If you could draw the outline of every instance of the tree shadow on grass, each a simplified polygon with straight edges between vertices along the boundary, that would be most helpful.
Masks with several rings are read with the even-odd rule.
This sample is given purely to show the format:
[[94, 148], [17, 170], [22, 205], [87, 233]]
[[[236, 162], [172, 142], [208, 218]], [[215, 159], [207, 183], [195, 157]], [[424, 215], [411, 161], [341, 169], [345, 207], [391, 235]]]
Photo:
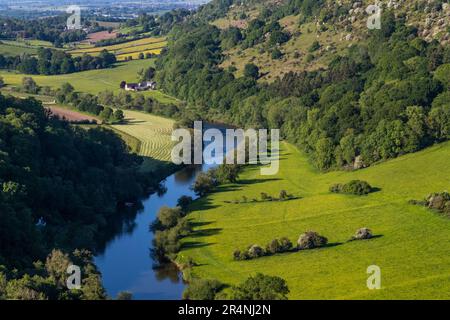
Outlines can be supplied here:
[[332, 243], [328, 243], [325, 245], [317, 249], [324, 248], [330, 248], [342, 245], [344, 243], [340, 242], [336, 242]]
[[213, 209], [214, 209], [220, 206], [218, 205], [212, 204], [212, 201], [208, 198], [201, 198], [198, 200], [196, 200], [190, 209], [190, 211], [199, 211]]
[[208, 243], [196, 241], [185, 241], [187, 242], [183, 242], [181, 246], [181, 250], [195, 248], [200, 248], [209, 246], [215, 244], [213, 243]]
[[238, 183], [240, 185], [245, 185], [261, 183], [275, 181], [279, 181], [282, 179], [276, 178], [267, 178], [265, 179], [247, 179], [239, 180]]
[[370, 193], [376, 193], [381, 191], [382, 189], [378, 187], [372, 187]]
[[372, 237], [368, 239], [350, 239], [346, 242], [355, 242], [364, 241], [368, 241], [376, 239], [377, 239], [385, 236], [381, 234], [377, 235], [372, 235]]
[[224, 229], [220, 228], [210, 228], [208, 229], [203, 229], [192, 231], [189, 235], [189, 237], [193, 238], [200, 237], [204, 237], [211, 236], [215, 235], [219, 233]]
[[212, 221], [198, 222], [194, 222], [194, 220], [193, 219], [189, 219], [189, 223], [193, 228], [209, 225], [213, 223]]

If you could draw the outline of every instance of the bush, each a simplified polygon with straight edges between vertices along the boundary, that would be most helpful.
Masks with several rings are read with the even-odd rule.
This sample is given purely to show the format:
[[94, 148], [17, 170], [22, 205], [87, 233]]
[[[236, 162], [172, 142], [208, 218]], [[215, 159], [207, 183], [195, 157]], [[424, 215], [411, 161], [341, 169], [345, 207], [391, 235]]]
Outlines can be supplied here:
[[248, 250], [243, 251], [237, 250], [236, 249], [233, 253], [234, 260], [238, 261], [247, 260], [251, 259], [250, 254], [249, 256]]
[[321, 236], [317, 233], [313, 231], [309, 231], [299, 236], [298, 242], [298, 244], [297, 248], [300, 250], [311, 249], [325, 246], [328, 242], [328, 238]]
[[373, 237], [372, 232], [370, 229], [366, 228], [361, 228], [357, 230], [355, 234], [352, 238], [352, 240], [361, 240], [370, 239]]
[[244, 76], [247, 77], [251, 78], [256, 79], [259, 77], [259, 68], [254, 64], [246, 64], [244, 68]]
[[279, 199], [281, 200], [285, 200], [289, 198], [289, 197], [288, 193], [284, 190], [281, 190], [280, 192]]
[[193, 201], [192, 197], [188, 196], [181, 196], [177, 201], [177, 207], [179, 207], [184, 211], [182, 212], [186, 212], [188, 207]]
[[353, 180], [343, 186], [343, 192], [345, 193], [358, 195], [362, 195], [369, 194], [372, 190], [372, 188], [369, 183], [359, 180]]
[[346, 184], [336, 184], [331, 186], [329, 190], [334, 193], [341, 193], [359, 195], [364, 195], [368, 194], [373, 191], [373, 189], [368, 182], [359, 180], [353, 180]]
[[241, 168], [239, 165], [235, 164], [221, 164], [214, 172], [214, 174], [217, 179], [219, 183], [236, 183], [238, 179]]
[[214, 300], [218, 292], [223, 288], [223, 284], [216, 280], [193, 279], [188, 285], [183, 293], [183, 299], [192, 300]]
[[248, 250], [248, 254], [251, 259], [257, 258], [261, 257], [265, 255], [265, 252], [263, 248], [257, 245], [252, 245]]
[[262, 201], [266, 201], [272, 198], [266, 193], [263, 192], [260, 194], [261, 198]]
[[241, 284], [237, 286], [233, 287], [229, 298], [233, 300], [287, 300], [287, 295], [289, 292], [289, 290], [285, 280], [279, 277], [275, 276], [269, 276], [259, 273], [252, 277], [249, 277], [246, 281]]
[[212, 191], [213, 189], [217, 184], [217, 182], [214, 177], [207, 173], [202, 172], [198, 175], [194, 184], [193, 189], [196, 194], [200, 196], [203, 196]]
[[277, 239], [272, 240], [267, 246], [266, 248], [266, 252], [272, 254], [287, 252], [291, 250], [292, 248], [292, 243], [288, 238], [284, 237], [279, 240]]
[[318, 50], [318, 48], [319, 50], [321, 46], [319, 42], [318, 41], [314, 41], [310, 47], [309, 47], [308, 51], [310, 52], [314, 52]]
[[278, 239], [274, 239], [267, 245], [266, 249], [267, 253], [274, 254], [282, 252], [282, 247]]
[[283, 55], [283, 54], [280, 50], [276, 48], [276, 49], [273, 50], [271, 54], [271, 58], [274, 60], [276, 60], [280, 59]]
[[284, 237], [280, 239], [280, 244], [283, 252], [289, 251], [293, 248], [293, 244], [292, 243], [288, 238]]
[[177, 225], [178, 221], [182, 216], [182, 212], [180, 207], [172, 208], [171, 208], [164, 206], [159, 210], [158, 215], [158, 221], [160, 226], [164, 229], [168, 229], [173, 227]]

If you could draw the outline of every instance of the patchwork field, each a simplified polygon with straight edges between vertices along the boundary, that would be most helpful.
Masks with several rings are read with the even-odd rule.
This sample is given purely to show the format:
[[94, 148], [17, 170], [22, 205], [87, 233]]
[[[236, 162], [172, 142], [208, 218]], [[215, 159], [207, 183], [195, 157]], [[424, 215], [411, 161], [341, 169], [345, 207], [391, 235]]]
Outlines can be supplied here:
[[[171, 140], [172, 129], [174, 122], [173, 120], [140, 112], [128, 110], [124, 110], [125, 119], [128, 123], [119, 125], [112, 125], [111, 127], [128, 135], [136, 138], [141, 142], [137, 153], [142, 156], [155, 159], [161, 161], [170, 161], [171, 159], [170, 155], [173, 144]], [[145, 165], [147, 167], [152, 166], [152, 161], [149, 159]]]
[[[154, 64], [154, 60], [149, 59], [147, 60], [137, 60], [118, 64], [113, 68], [108, 69], [92, 70], [64, 75], [47, 76], [41, 75], [33, 75], [32, 78], [41, 86], [47, 86], [55, 88], [59, 88], [63, 83], [68, 82], [72, 84], [77, 91], [95, 94], [107, 90], [117, 93], [120, 91], [119, 85], [122, 80], [129, 82], [135, 82], [139, 79], [137, 72]], [[20, 86], [23, 78], [25, 75], [14, 72], [0, 71], [0, 76], [2, 76], [6, 84], [12, 86]], [[166, 95], [159, 91], [146, 91], [141, 94], [151, 97], [163, 103], [177, 103], [176, 99]]]
[[[221, 186], [217, 192], [195, 202], [190, 218], [196, 225], [194, 235], [183, 240], [182, 258], [192, 257], [198, 265], [194, 267], [193, 274], [203, 278], [216, 279], [228, 284], [237, 284], [256, 272], [281, 276], [287, 281], [292, 299], [450, 299], [450, 220], [425, 208], [408, 204], [409, 199], [423, 199], [428, 193], [450, 190], [450, 143], [437, 145], [418, 153], [404, 156], [360, 171], [320, 173], [313, 169], [305, 155], [291, 145], [282, 143], [280, 170], [276, 176], [260, 176], [258, 167], [246, 168], [238, 184]], [[321, 249], [283, 254], [246, 261], [233, 261], [232, 254], [235, 249], [243, 249], [253, 244], [264, 246], [273, 239], [287, 236], [295, 244], [300, 234], [309, 230], [314, 230], [327, 237], [331, 246]], [[380, 191], [361, 197], [329, 193], [328, 188], [335, 183], [344, 183], [353, 179], [366, 180]], [[224, 203], [245, 196], [249, 199], [260, 198], [261, 191], [276, 197], [282, 189], [300, 198], [292, 201], [239, 204]], [[368, 290], [366, 269], [370, 264], [381, 267], [381, 290]], [[360, 227], [369, 227], [377, 237], [371, 240], [346, 242]]]
[[108, 51], [115, 54], [119, 60], [123, 60], [126, 54], [133, 57], [133, 59], [137, 58], [139, 53], [146, 53], [159, 54], [164, 47], [165, 47], [167, 43], [166, 38], [163, 37], [159, 38], [154, 38], [151, 37], [127, 42], [108, 46], [100, 47], [88, 47], [69, 51], [67, 52], [75, 56], [78, 56], [86, 53], [93, 56], [100, 54], [101, 51], [106, 49]]

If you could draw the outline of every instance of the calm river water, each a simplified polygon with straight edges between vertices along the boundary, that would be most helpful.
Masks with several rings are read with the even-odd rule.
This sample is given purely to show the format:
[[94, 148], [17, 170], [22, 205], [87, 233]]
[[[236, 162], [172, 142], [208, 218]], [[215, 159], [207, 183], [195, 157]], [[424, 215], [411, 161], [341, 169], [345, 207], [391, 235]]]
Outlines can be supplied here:
[[[149, 225], [154, 221], [160, 208], [164, 206], [175, 207], [178, 199], [183, 195], [192, 196], [195, 200], [195, 193], [190, 189], [199, 172], [208, 170], [213, 165], [204, 165], [193, 168], [186, 168], [168, 177], [164, 182], [167, 192], [160, 196], [153, 194], [143, 201], [144, 208], [136, 217], [131, 231], [121, 233], [108, 243], [104, 251], [95, 258], [95, 262], [103, 276], [103, 284], [109, 296], [115, 298], [120, 291], [130, 291], [133, 295], [133, 299], [159, 300], [174, 299], [181, 299], [184, 286], [181, 275], [173, 265], [158, 269], [153, 268], [155, 264], [150, 254], [153, 236], [149, 229]], [[220, 129], [225, 128], [214, 126]]]

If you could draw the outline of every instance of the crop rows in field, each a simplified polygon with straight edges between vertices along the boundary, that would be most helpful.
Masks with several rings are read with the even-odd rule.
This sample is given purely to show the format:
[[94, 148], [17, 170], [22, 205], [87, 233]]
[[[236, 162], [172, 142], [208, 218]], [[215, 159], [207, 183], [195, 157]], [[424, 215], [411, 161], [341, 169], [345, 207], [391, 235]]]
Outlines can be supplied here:
[[139, 155], [152, 158], [163, 161], [169, 161], [172, 147], [171, 135], [173, 124], [172, 120], [139, 112], [126, 110], [124, 112], [127, 123], [122, 125], [113, 125], [114, 128], [138, 139], [141, 141]]

